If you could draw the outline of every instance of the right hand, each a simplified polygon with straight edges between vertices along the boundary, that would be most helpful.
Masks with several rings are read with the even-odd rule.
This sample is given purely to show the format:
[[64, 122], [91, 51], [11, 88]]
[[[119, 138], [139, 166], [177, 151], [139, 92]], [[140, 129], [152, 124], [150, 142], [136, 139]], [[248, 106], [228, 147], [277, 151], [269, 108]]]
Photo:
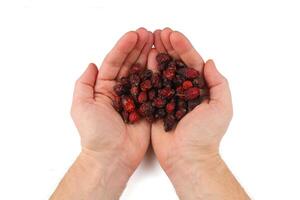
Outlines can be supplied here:
[[123, 36], [105, 58], [99, 70], [99, 72], [95, 64], [90, 64], [88, 68], [76, 83], [71, 114], [77, 128], [81, 137], [82, 155], [87, 155], [93, 158], [108, 170], [113, 171], [112, 167], [118, 167], [122, 173], [129, 177], [141, 161], [148, 147], [150, 140], [150, 125], [146, 120], [142, 120], [135, 124], [126, 124], [118, 112], [112, 107], [112, 100], [114, 97], [113, 87], [116, 83], [116, 80], [128, 74], [129, 69], [134, 63], [139, 62], [144, 68], [146, 64], [149, 52], [153, 44], [153, 34], [142, 27], [135, 31], [130, 31]]

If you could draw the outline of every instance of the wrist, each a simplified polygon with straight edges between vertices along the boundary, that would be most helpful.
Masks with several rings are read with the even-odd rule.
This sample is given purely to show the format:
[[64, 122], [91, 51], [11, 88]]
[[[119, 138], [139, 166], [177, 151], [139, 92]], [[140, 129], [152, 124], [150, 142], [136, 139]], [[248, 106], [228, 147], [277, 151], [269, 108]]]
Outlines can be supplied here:
[[93, 181], [91, 185], [95, 187], [101, 193], [102, 199], [119, 199], [119, 198], [127, 183], [132, 173], [133, 172], [118, 159], [116, 157], [104, 154], [97, 152], [95, 152], [85, 149], [84, 148], [78, 157], [77, 161], [77, 165], [81, 166], [85, 173], [88, 173], [90, 178], [91, 176]]
[[206, 179], [205, 175], [216, 171], [223, 167], [224, 163], [221, 157], [218, 152], [209, 154], [201, 155], [197, 155], [199, 156], [193, 155], [187, 156], [176, 159], [173, 165], [165, 169], [167, 174], [171, 181], [180, 199], [193, 199], [197, 198], [202, 199], [203, 196], [199, 196], [199, 185]]

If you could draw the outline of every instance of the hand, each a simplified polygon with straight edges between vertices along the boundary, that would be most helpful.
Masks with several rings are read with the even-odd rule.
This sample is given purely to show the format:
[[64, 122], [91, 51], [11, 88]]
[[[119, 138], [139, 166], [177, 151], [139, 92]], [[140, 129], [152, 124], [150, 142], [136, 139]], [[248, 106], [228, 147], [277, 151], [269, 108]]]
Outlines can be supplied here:
[[137, 62], [145, 67], [149, 52], [153, 44], [153, 34], [145, 29], [141, 28], [134, 32], [132, 31], [127, 33], [122, 37], [111, 51], [105, 58], [99, 70], [99, 72], [95, 64], [90, 64], [86, 70], [76, 83], [72, 108], [70, 112], [81, 137], [82, 154], [92, 157], [107, 168], [118, 167], [120, 171], [128, 176], [132, 173], [141, 161], [148, 147], [150, 139], [150, 125], [144, 119], [134, 124], [125, 124], [119, 113], [115, 111], [112, 105], [112, 99], [114, 94], [113, 87], [117, 79], [127, 75], [129, 69], [133, 63]]
[[181, 119], [174, 130], [170, 132], [164, 132], [162, 121], [159, 121], [153, 124], [151, 133], [153, 148], [163, 168], [168, 172], [176, 163], [183, 159], [199, 159], [199, 157], [204, 157], [217, 155], [220, 141], [228, 126], [232, 116], [232, 109], [230, 92], [227, 81], [217, 70], [212, 60], [209, 60], [206, 64], [185, 36], [179, 32], [175, 32], [168, 28], [161, 31], [155, 31], [155, 45], [156, 49], [152, 49], [149, 56], [148, 65], [152, 70], [156, 70], [157, 65], [155, 59], [158, 52], [166, 52], [176, 58], [181, 59], [190, 67], [197, 69], [204, 76], [209, 88], [210, 94], [210, 99], [201, 103], [196, 108]]
[[[199, 54], [184, 35], [178, 32], [175, 32], [168, 28], [162, 31], [158, 30], [154, 32], [154, 41], [155, 49], [152, 49], [149, 55], [148, 64], [149, 68], [156, 71], [157, 65], [155, 58], [158, 52], [165, 52], [178, 59], [182, 59], [188, 66], [196, 69], [203, 75], [207, 83], [209, 89], [210, 97], [195, 108], [183, 118], [179, 122], [174, 130], [170, 132], [164, 132], [162, 120], [152, 124], [151, 133], [151, 138], [154, 151], [161, 165], [173, 183], [178, 194], [184, 199], [194, 199], [196, 194], [191, 191], [189, 195], [188, 188], [193, 188], [197, 181], [199, 173], [205, 167], [216, 167], [222, 162], [219, 156], [219, 145], [221, 140], [227, 129], [233, 115], [230, 91], [227, 80], [218, 72], [213, 61], [210, 60], [205, 63]], [[202, 176], [205, 176], [211, 173], [207, 173]], [[206, 165], [208, 162], [210, 166]]]

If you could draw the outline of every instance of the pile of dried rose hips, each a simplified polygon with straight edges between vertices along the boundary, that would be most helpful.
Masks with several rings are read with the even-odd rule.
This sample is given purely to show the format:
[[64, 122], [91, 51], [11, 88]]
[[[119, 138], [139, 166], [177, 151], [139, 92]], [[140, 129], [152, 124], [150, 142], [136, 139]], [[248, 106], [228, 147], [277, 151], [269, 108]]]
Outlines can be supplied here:
[[201, 103], [203, 99], [208, 97], [208, 91], [204, 80], [198, 71], [192, 68], [188, 68], [184, 62], [180, 60], [175, 60], [169, 55], [165, 53], [161, 53], [157, 55], [156, 59], [158, 63], [158, 72], [153, 73], [151, 70], [142, 68], [139, 64], [134, 64], [131, 68], [128, 77], [124, 77], [114, 86], [114, 90], [117, 95], [113, 102], [114, 107], [122, 116], [123, 120], [127, 123], [133, 123], [137, 121], [142, 117], [146, 118], [150, 123], [158, 119], [163, 119], [165, 131], [170, 131], [176, 124], [179, 120]]

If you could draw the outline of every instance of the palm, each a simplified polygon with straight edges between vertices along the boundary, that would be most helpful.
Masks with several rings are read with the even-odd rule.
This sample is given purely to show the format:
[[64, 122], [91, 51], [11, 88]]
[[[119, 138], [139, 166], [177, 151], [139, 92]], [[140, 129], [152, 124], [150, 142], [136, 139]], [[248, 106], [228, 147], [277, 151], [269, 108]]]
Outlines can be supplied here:
[[152, 39], [149, 33], [144, 29], [140, 29], [134, 34], [131, 32], [124, 36], [107, 56], [102, 65], [99, 72], [95, 66], [91, 65], [77, 84], [77, 88], [74, 94], [74, 99], [72, 109], [72, 116], [81, 136], [82, 147], [95, 152], [100, 152], [104, 150], [111, 152], [116, 152], [110, 156], [117, 156], [128, 165], [132, 168], [135, 168], [141, 160], [148, 147], [150, 136], [150, 125], [144, 120], [134, 124], [125, 124], [119, 113], [112, 107], [112, 100], [114, 97], [113, 87], [117, 79], [126, 75], [130, 66], [136, 61], [140, 62], [143, 65], [145, 65], [148, 52], [152, 45]]

